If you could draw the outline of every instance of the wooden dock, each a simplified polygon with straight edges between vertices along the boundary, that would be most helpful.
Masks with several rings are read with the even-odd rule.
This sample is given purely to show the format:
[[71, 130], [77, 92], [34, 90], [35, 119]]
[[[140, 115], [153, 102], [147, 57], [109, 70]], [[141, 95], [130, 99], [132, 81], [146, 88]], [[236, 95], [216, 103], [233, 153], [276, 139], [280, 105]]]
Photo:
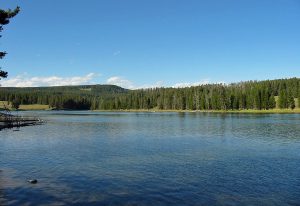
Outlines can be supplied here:
[[0, 130], [6, 128], [20, 127], [40, 124], [44, 123], [42, 122], [44, 121], [36, 117], [21, 116], [8, 114], [0, 112]]

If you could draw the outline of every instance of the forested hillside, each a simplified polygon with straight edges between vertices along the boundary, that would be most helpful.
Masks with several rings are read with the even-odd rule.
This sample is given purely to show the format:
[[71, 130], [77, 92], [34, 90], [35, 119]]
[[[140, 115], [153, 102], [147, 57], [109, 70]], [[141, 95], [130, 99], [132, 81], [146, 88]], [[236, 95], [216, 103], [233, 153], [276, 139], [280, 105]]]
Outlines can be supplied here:
[[122, 88], [114, 85], [82, 85], [78, 86], [65, 86], [43, 87], [27, 87], [23, 88], [11, 87], [0, 87], [0, 101], [7, 101], [11, 103], [16, 101], [23, 105], [32, 104], [42, 104], [49, 105], [49, 107], [57, 109], [79, 109], [83, 110], [90, 109], [92, 102], [99, 98], [108, 98], [108, 97], [127, 92], [127, 89]]
[[0, 87], [0, 101], [10, 101], [8, 102], [18, 101], [22, 104], [47, 104], [49, 107], [59, 109], [93, 109], [108, 110], [131, 109], [149, 109], [172, 110], [229, 110], [252, 109], [262, 110], [265, 109], [272, 109], [276, 107], [276, 98], [278, 108], [289, 108], [293, 109], [299, 104], [300, 96], [300, 78], [292, 78], [290, 79], [284, 79], [260, 81], [252, 81], [229, 84], [230, 85], [220, 84], [210, 84], [192, 87], [182, 88], [158, 88], [150, 89], [128, 90], [112, 85], [97, 85], [75, 86], [53, 87], [21, 88], [10, 88]]

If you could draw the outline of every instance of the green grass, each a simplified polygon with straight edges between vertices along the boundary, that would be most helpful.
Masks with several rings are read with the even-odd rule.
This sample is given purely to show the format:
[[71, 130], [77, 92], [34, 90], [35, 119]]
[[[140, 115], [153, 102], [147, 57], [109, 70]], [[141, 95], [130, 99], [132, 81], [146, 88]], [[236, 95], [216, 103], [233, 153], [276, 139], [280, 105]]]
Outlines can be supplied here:
[[20, 105], [20, 108], [18, 109], [23, 110], [45, 110], [49, 109], [49, 105], [35, 104], [31, 104], [33, 105]]
[[10, 104], [9, 106], [7, 101], [0, 101], [0, 110], [4, 109], [5, 107], [5, 106], [10, 109], [11, 108]]
[[282, 113], [282, 114], [289, 113], [300, 113], [300, 108], [295, 109], [291, 110], [293, 109], [281, 109], [275, 108], [277, 109], [261, 110], [250, 109], [246, 110], [248, 109], [242, 110], [225, 110], [227, 111], [223, 110], [220, 111], [216, 110], [215, 110], [211, 112], [216, 112], [216, 113], [220, 112], [225, 113], [244, 113], [263, 114]]
[[[36, 104], [32, 104], [30, 105], [20, 105], [19, 110], [47, 110], [49, 109], [49, 105]], [[8, 109], [12, 109], [11, 105], [9, 105], [7, 101], [0, 101], [0, 109], [4, 109], [4, 106], [5, 104]]]

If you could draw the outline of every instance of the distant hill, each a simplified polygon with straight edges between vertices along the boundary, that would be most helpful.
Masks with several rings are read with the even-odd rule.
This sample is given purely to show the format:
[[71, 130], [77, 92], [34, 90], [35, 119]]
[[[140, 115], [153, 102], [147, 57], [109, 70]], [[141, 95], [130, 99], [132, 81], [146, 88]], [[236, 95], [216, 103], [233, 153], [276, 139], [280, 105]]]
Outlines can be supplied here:
[[[45, 108], [45, 106], [49, 108], [60, 109], [90, 110], [93, 103], [93, 108], [97, 108], [94, 102], [98, 99], [102, 98], [107, 99], [113, 95], [117, 95], [124, 94], [128, 92], [128, 90], [115, 85], [80, 85], [78, 86], [62, 86], [40, 87], [0, 87], [0, 101], [5, 102], [10, 104], [15, 101], [22, 105], [31, 105], [35, 104], [40, 105], [34, 108]], [[27, 108], [23, 106], [22, 108]]]
[[0, 87], [0, 91], [1, 93], [5, 93], [7, 92], [12, 94], [27, 93], [33, 93], [38, 94], [36, 93], [59, 95], [70, 95], [70, 94], [86, 96], [91, 96], [89, 95], [96, 96], [109, 95], [113, 94], [124, 93], [128, 92], [128, 90], [118, 86], [114, 85], [102, 85], [96, 84], [98, 85], [87, 85], [65, 86], [58, 86], [36, 87]]

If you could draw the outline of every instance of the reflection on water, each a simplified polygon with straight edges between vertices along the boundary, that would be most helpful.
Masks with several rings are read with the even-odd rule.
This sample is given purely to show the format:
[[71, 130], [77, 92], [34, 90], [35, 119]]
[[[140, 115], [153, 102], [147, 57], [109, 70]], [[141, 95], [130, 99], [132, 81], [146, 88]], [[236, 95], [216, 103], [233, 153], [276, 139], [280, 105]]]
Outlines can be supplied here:
[[[252, 115], [248, 114], [172, 113], [150, 113], [76, 112], [55, 111], [53, 112], [37, 112], [47, 123], [43, 125], [21, 128], [20, 131], [6, 130], [0, 132], [0, 205], [193, 205], [295, 205], [300, 203], [300, 115], [296, 114], [279, 115], [275, 114]], [[31, 178], [37, 178], [39, 183], [33, 186], [25, 181]]]

